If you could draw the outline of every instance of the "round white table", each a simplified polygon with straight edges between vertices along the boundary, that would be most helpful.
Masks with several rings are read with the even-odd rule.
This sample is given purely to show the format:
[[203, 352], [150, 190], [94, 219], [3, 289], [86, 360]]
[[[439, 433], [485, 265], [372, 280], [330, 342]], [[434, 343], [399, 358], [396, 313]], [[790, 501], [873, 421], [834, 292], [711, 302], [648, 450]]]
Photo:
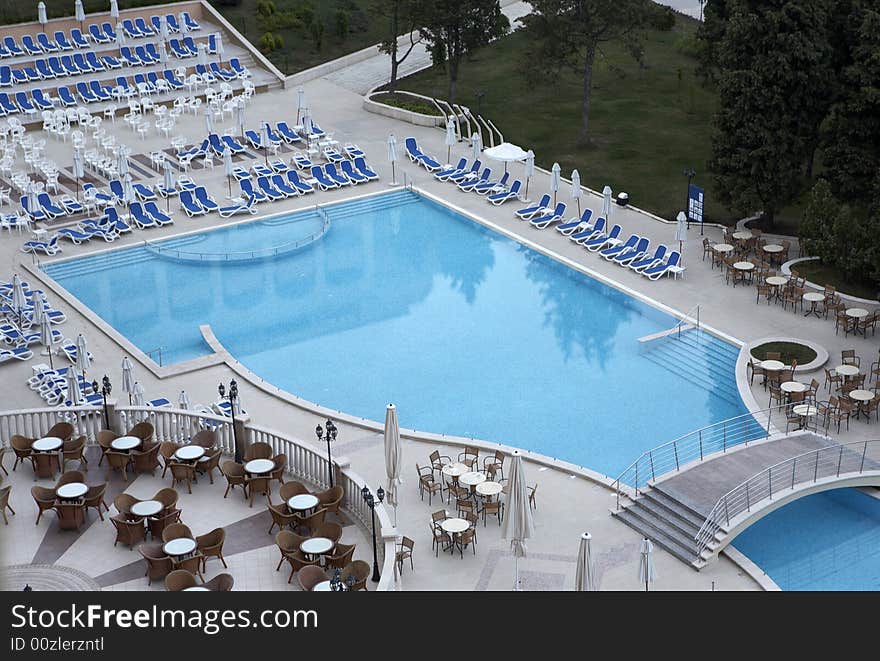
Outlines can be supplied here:
[[859, 374], [860, 370], [858, 366], [847, 364], [843, 364], [845, 365], [840, 365], [834, 368], [837, 374], [846, 377], [851, 377]]
[[273, 461], [266, 459], [255, 459], [246, 463], [244, 467], [245, 471], [249, 473], [258, 475], [270, 472], [275, 466]]
[[300, 549], [303, 553], [314, 556], [320, 555], [328, 552], [334, 547], [334, 543], [331, 539], [323, 537], [314, 537], [304, 540], [300, 545]]
[[457, 478], [472, 470], [464, 463], [453, 462], [445, 465], [441, 470], [443, 474], [449, 477]]
[[318, 583], [312, 587], [311, 591], [331, 591], [331, 581], [327, 580]]
[[801, 404], [793, 407], [792, 411], [797, 415], [802, 417], [806, 417], [816, 415], [818, 411], [817, 407], [810, 405], [805, 404]]
[[806, 316], [815, 315], [816, 317], [820, 317], [819, 311], [817, 309], [817, 304], [825, 299], [824, 293], [816, 292], [807, 292], [802, 295], [803, 300], [809, 302], [811, 306], [809, 310], [803, 315]]
[[737, 231], [732, 234], [733, 238], [740, 240], [747, 240], [753, 237], [752, 231]]
[[196, 540], [189, 538], [177, 538], [164, 544], [163, 551], [170, 556], [183, 556], [195, 550], [196, 546]]
[[37, 440], [31, 445], [32, 450], [40, 452], [51, 452], [59, 449], [63, 444], [62, 438], [54, 437], [45, 437]]
[[205, 453], [205, 448], [193, 445], [188, 445], [177, 449], [177, 450], [174, 454], [175, 457], [183, 461], [195, 461], [202, 457]]
[[712, 246], [712, 247], [715, 252], [724, 253], [730, 252], [735, 248], [731, 244], [723, 243], [719, 243]]
[[781, 253], [784, 249], [783, 245], [776, 244], [768, 244], [763, 246], [763, 251], [772, 254]]
[[867, 309], [854, 307], [856, 308], [850, 308], [845, 311], [846, 316], [854, 320], [853, 328], [853, 332], [857, 335], [859, 332], [858, 322], [862, 319], [868, 316], [869, 313]]
[[778, 360], [765, 360], [760, 362], [760, 366], [766, 371], [777, 371], [781, 370], [785, 367], [784, 363]]
[[120, 451], [129, 451], [141, 445], [142, 441], [139, 437], [131, 436], [123, 436], [113, 440], [111, 443], [111, 448]]
[[296, 511], [306, 511], [313, 508], [319, 503], [319, 499], [315, 496], [311, 494], [300, 494], [290, 498], [287, 502], [289, 508]]
[[485, 496], [495, 496], [503, 491], [503, 485], [498, 482], [488, 480], [476, 485], [475, 489], [478, 494]]
[[451, 534], [460, 533], [468, 529], [470, 524], [466, 519], [458, 518], [447, 518], [440, 524], [442, 529], [446, 532]]
[[765, 282], [769, 285], [776, 287], [782, 286], [789, 282], [787, 278], [779, 276], [771, 276], [766, 278]]
[[160, 501], [152, 500], [146, 500], [133, 504], [130, 509], [131, 513], [137, 516], [147, 517], [154, 516], [162, 511], [164, 506]]
[[75, 500], [85, 495], [88, 491], [88, 487], [85, 483], [73, 482], [61, 486], [56, 489], [56, 494], [59, 499], [70, 500]]
[[473, 471], [469, 471], [459, 477], [459, 482], [464, 485], [469, 486], [475, 486], [486, 481], [486, 476], [484, 473]]
[[742, 271], [749, 271], [754, 270], [755, 266], [752, 262], [745, 261], [735, 262], [733, 266], [736, 269]]
[[790, 393], [799, 393], [804, 392], [808, 389], [807, 385], [801, 382], [795, 381], [786, 381], [781, 384], [780, 387], [783, 392]]
[[867, 390], [861, 389], [857, 389], [850, 391], [849, 396], [852, 399], [861, 402], [867, 402], [873, 400], [876, 395], [872, 392]]
[[210, 591], [209, 589], [201, 586], [191, 586], [193, 587], [184, 588], [183, 591]]

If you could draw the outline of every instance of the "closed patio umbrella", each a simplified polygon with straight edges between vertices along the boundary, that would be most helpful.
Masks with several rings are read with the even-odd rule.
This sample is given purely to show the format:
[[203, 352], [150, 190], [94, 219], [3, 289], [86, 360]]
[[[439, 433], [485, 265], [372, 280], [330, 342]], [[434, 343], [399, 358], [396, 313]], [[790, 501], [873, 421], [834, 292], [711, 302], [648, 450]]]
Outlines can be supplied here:
[[178, 14], [178, 22], [180, 34], [183, 36], [187, 35], [190, 31], [189, 26], [185, 19], [183, 11]]
[[118, 0], [111, 0], [110, 7], [110, 16], [115, 19], [119, 19], [119, 13]]
[[164, 16], [160, 16], [160, 35], [162, 39], [163, 44], [168, 39], [169, 35], [169, 28], [167, 18]]
[[[163, 187], [167, 191], [173, 190], [176, 185], [175, 179], [170, 161], [167, 159], [163, 159]], [[166, 210], [170, 209], [170, 195], [166, 195]]]
[[31, 300], [33, 308], [32, 321], [33, 325], [39, 327], [44, 317], [46, 316], [44, 312], [44, 300], [42, 292], [36, 291], [33, 295]]
[[90, 366], [90, 359], [88, 351], [87, 342], [85, 336], [80, 333], [77, 337], [76, 343], [77, 349], [75, 368], [83, 377], [85, 380], [85, 375]]
[[81, 147], [74, 148], [73, 159], [73, 174], [77, 183], [77, 187], [76, 191], [77, 195], [77, 200], [79, 200], [80, 192], [80, 182], [84, 175], [84, 167]]
[[402, 461], [402, 451], [400, 443], [399, 427], [396, 408], [394, 404], [387, 404], [384, 433], [385, 466], [388, 480], [386, 490], [388, 503], [394, 507], [395, 518], [394, 523], [396, 527], [396, 516], [398, 501], [397, 487], [401, 482], [400, 474]]
[[122, 363], [122, 390], [128, 394], [129, 398], [129, 405], [132, 401], [132, 393], [134, 384], [133, 373], [133, 366], [128, 356], [124, 356]]
[[395, 174], [395, 163], [397, 160], [397, 143], [396, 138], [393, 133], [389, 135], [387, 143], [388, 149], [388, 160], [391, 164], [392, 168], [392, 179], [390, 185], [395, 186], [397, 185]]
[[67, 401], [70, 401], [73, 406], [78, 405], [82, 397], [81, 390], [77, 373], [73, 370], [68, 370], [66, 374], [66, 379]]
[[145, 406], [144, 387], [136, 381], [132, 388], [132, 404], [135, 406]]
[[472, 141], [471, 145], [472, 149], [472, 157], [474, 161], [479, 160], [482, 154], [482, 138], [480, 133], [476, 132], [472, 134]]
[[304, 106], [302, 118], [303, 132], [307, 139], [307, 140], [311, 141], [313, 132], [312, 120], [309, 108]]
[[302, 110], [306, 107], [305, 94], [304, 88], [301, 86], [297, 88], [297, 122], [299, 122]]
[[127, 172], [123, 179], [123, 191], [126, 205], [130, 206], [134, 202], [136, 201], [136, 197], [134, 191], [132, 181], [132, 176]]
[[534, 160], [535, 156], [533, 150], [528, 150], [525, 162], [524, 175], [526, 179], [525, 199], [528, 199], [528, 190], [530, 178], [534, 176], [535, 165]]
[[229, 192], [228, 197], [231, 200], [231, 180], [233, 176], [233, 172], [234, 168], [232, 158], [232, 151], [227, 147], [223, 152], [223, 159], [224, 173], [227, 179]]
[[117, 151], [117, 172], [120, 177], [124, 177], [129, 171], [128, 157], [124, 148], [120, 145]]
[[572, 173], [571, 178], [571, 198], [577, 201], [578, 218], [581, 214], [580, 202], [581, 192], [581, 185], [579, 172], [575, 169]]
[[208, 52], [206, 43], [203, 42], [198, 44], [198, 64], [207, 69], [208, 63]]
[[245, 114], [245, 101], [240, 97], [237, 104], [236, 113], [236, 118], [238, 129], [238, 134], [244, 138]]
[[22, 282], [20, 277], [17, 273], [13, 275], [12, 290], [12, 308], [17, 314], [19, 328], [21, 325], [21, 320], [22, 312], [26, 304], [26, 299]]
[[533, 528], [533, 522], [531, 510], [529, 504], [522, 457], [520, 451], [514, 451], [511, 458], [511, 466], [508, 481], [508, 499], [502, 532], [503, 538], [510, 541], [511, 549], [515, 559], [515, 580], [514, 589], [519, 591], [518, 559], [526, 555], [526, 540], [532, 536]]
[[581, 536], [577, 560], [577, 565], [575, 583], [575, 591], [594, 591], [598, 590], [598, 583], [594, 564], [591, 552], [591, 533], [585, 532]]
[[167, 49], [165, 41], [160, 41], [158, 46], [159, 58], [161, 64], [166, 64], [168, 58], [167, 53]]
[[679, 242], [679, 252], [680, 256], [679, 258], [680, 266], [683, 266], [683, 243], [687, 241], [687, 236], [688, 232], [687, 225], [687, 215], [683, 212], [679, 212], [676, 219], [677, 221], [675, 236], [675, 240]]
[[80, 24], [80, 28], [82, 32], [83, 29], [83, 23], [85, 19], [85, 14], [82, 2], [82, 0], [75, 0], [75, 18]]
[[266, 165], [268, 161], [268, 154], [270, 143], [269, 134], [268, 136], [269, 128], [268, 123], [263, 123], [261, 128], [260, 143], [264, 153]]
[[447, 147], [447, 167], [449, 167], [451, 155], [451, 147], [457, 143], [457, 139], [454, 120], [451, 116], [447, 119], [446, 128], [445, 143]]
[[185, 390], [181, 390], [178, 401], [179, 408], [186, 410], [190, 409], [190, 401], [188, 396]]
[[553, 193], [553, 204], [556, 206], [557, 196], [560, 186], [561, 167], [558, 163], [554, 163], [551, 170], [550, 188]]
[[48, 21], [46, 10], [46, 4], [42, 1], [38, 3], [38, 21], [44, 28]]
[[644, 583], [646, 592], [649, 588], [649, 584], [655, 580], [657, 575], [653, 557], [654, 545], [648, 538], [644, 538], [641, 544], [640, 551], [639, 580]]
[[206, 130], [208, 134], [213, 133], [213, 114], [211, 108], [209, 104], [205, 104], [204, 111], [205, 122]]
[[606, 220], [606, 225], [610, 227], [612, 203], [612, 189], [606, 185], [603, 189], [603, 216]]
[[52, 347], [53, 343], [53, 337], [51, 323], [48, 317], [44, 315], [41, 318], [39, 323], [40, 335], [40, 341], [44, 348], [42, 354], [49, 356], [50, 364], [50, 368], [54, 370], [53, 355]]
[[224, 47], [222, 39], [222, 34], [219, 32], [217, 32], [215, 38], [215, 43], [216, 53], [220, 62], [222, 63], [224, 54]]
[[117, 23], [116, 26], [115, 32], [116, 46], [120, 47], [124, 46], [127, 42], [127, 38], [122, 26], [121, 23]]

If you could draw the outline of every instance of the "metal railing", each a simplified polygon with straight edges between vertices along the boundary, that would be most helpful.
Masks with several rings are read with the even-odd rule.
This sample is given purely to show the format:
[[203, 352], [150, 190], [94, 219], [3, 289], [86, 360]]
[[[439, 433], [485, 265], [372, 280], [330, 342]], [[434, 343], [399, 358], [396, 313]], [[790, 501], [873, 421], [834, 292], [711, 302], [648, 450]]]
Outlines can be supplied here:
[[612, 485], [616, 492], [616, 508], [620, 509], [620, 498], [624, 485], [634, 488], [636, 497], [642, 487], [669, 473], [680, 471], [682, 467], [694, 462], [703, 461], [705, 457], [718, 452], [725, 452], [729, 448], [769, 437], [773, 432], [774, 422], [778, 421], [787, 429], [787, 410], [792, 405], [783, 405], [738, 416], [698, 429], [643, 453], [618, 476]]
[[834, 479], [862, 474], [867, 471], [880, 473], [880, 461], [873, 459], [868, 453], [869, 447], [880, 454], [880, 440], [871, 440], [832, 445], [803, 453], [780, 462], [757, 473], [728, 492], [718, 500], [695, 536], [699, 556], [715, 538], [718, 532], [738, 516], [752, 511], [753, 507], [760, 509], [764, 501], [772, 501], [774, 497], [794, 491], [797, 485], [810, 484], [830, 478]]
[[[676, 330], [680, 339], [682, 326], [688, 323], [693, 323], [694, 326], [698, 331], [700, 327], [700, 303], [691, 308], [677, 324], [671, 330]], [[695, 312], [696, 313], [695, 317], [691, 314]]]
[[162, 358], [163, 347], [159, 347], [143, 352], [152, 359], [154, 353], [158, 354], [158, 359], [157, 364], [161, 367], [163, 363]]

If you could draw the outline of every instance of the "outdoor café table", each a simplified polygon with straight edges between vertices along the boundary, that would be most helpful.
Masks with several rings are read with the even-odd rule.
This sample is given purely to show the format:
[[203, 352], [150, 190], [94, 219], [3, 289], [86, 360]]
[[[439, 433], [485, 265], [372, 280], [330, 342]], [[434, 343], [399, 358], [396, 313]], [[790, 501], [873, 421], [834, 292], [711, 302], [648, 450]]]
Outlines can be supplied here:
[[857, 403], [858, 407], [856, 412], [857, 418], [860, 417], [862, 407], [868, 402], [874, 399], [875, 395], [873, 392], [862, 389], [856, 389], [849, 392], [849, 397]]
[[74, 500], [78, 499], [86, 494], [88, 490], [88, 487], [85, 483], [73, 482], [61, 486], [56, 489], [56, 496], [62, 500]]
[[490, 499], [503, 491], [503, 485], [498, 482], [487, 480], [476, 485], [475, 489], [477, 493]]
[[196, 461], [205, 454], [205, 448], [200, 446], [188, 445], [177, 449], [173, 456], [182, 461]]
[[33, 451], [44, 452], [52, 452], [58, 450], [63, 444], [62, 439], [55, 437], [46, 437], [36, 440], [31, 447]]
[[854, 325], [854, 332], [859, 334], [858, 325], [858, 321], [866, 317], [869, 313], [867, 309], [861, 308], [850, 308], [845, 311], [846, 315], [856, 321]]
[[191, 586], [193, 587], [184, 588], [183, 592], [184, 591], [211, 591], [210, 589], [200, 586]]
[[805, 404], [793, 406], [792, 411], [801, 418], [801, 427], [805, 426], [807, 417], [816, 415], [818, 411], [817, 407]]
[[452, 484], [458, 484], [459, 477], [472, 470], [465, 464], [457, 462], [453, 462], [442, 466], [441, 473], [451, 479]]
[[312, 587], [311, 591], [331, 591], [331, 581], [327, 580], [318, 583]]
[[809, 302], [811, 306], [809, 310], [803, 316], [808, 316], [812, 314], [819, 318], [820, 314], [817, 308], [817, 304], [825, 299], [824, 293], [816, 292], [808, 292], [803, 295], [803, 300]]
[[859, 374], [859, 367], [854, 365], [848, 364], [844, 364], [838, 366], [834, 368], [836, 373], [844, 377], [845, 379]]
[[[470, 524], [466, 519], [458, 518], [446, 518], [440, 525], [444, 531], [452, 535], [463, 532], [468, 529]], [[450, 548], [454, 548], [453, 544]]]
[[319, 501], [317, 497], [311, 494], [300, 494], [292, 497], [287, 501], [288, 507], [292, 510], [305, 512], [315, 507]]
[[138, 447], [142, 442], [141, 438], [133, 436], [123, 436], [113, 440], [111, 443], [111, 448], [120, 451], [128, 451]]
[[331, 539], [323, 537], [314, 537], [304, 540], [300, 545], [300, 550], [305, 554], [309, 556], [319, 556], [328, 552], [334, 547], [334, 543]]
[[788, 282], [787, 278], [779, 276], [770, 276], [765, 279], [766, 283], [774, 289], [774, 295], [778, 300], [779, 296], [779, 287], [783, 286]]
[[154, 516], [160, 513], [164, 506], [160, 501], [152, 500], [146, 500], [133, 504], [130, 509], [131, 513], [137, 516], [146, 517]]
[[465, 473], [458, 478], [460, 483], [470, 487], [474, 487], [479, 484], [486, 481], [486, 475], [483, 473], [474, 471], [470, 471]]
[[806, 384], [796, 381], [786, 381], [781, 384], [780, 388], [783, 392], [791, 394], [792, 393], [799, 393], [804, 392], [809, 388]]
[[164, 544], [163, 551], [168, 555], [178, 557], [186, 555], [194, 551], [196, 547], [196, 540], [189, 538], [177, 538]]
[[763, 251], [769, 254], [776, 254], [781, 252], [785, 249], [782, 245], [778, 244], [768, 244], [763, 246]]
[[[743, 274], [743, 282], [745, 282], [745, 277], [747, 273], [749, 273], [755, 269], [755, 265], [753, 263], [746, 261], [740, 261], [733, 264], [734, 269], [735, 269]], [[736, 284], [736, 279], [734, 279], [734, 287]]]
[[735, 248], [731, 244], [723, 243], [719, 243], [712, 246], [713, 250], [720, 253], [725, 253], [730, 252]]
[[760, 367], [764, 369], [765, 375], [765, 383], [770, 372], [777, 372], [784, 369], [785, 365], [781, 361], [775, 360], [765, 360], [760, 362]]
[[751, 231], [745, 230], [747, 231], [738, 231], [733, 233], [733, 238], [739, 240], [746, 240], [750, 239], [754, 236]]
[[244, 468], [247, 473], [258, 475], [269, 473], [275, 466], [273, 461], [266, 459], [256, 459], [250, 461], [245, 464]]

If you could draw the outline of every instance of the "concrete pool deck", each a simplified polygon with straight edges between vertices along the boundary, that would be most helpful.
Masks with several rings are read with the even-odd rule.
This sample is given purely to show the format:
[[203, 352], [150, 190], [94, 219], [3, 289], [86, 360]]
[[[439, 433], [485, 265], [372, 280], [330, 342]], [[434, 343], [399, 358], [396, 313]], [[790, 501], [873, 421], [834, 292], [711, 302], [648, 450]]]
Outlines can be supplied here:
[[[354, 141], [368, 153], [368, 161], [383, 178], [379, 183], [260, 206], [261, 215], [302, 208], [387, 188], [392, 172], [385, 158], [387, 133], [395, 132], [401, 145], [397, 171], [416, 187], [541, 250], [549, 251], [590, 273], [608, 279], [682, 313], [700, 303], [703, 323], [744, 342], [767, 336], [801, 337], [825, 346], [834, 360], [844, 348], [855, 348], [865, 366], [876, 359], [878, 342], [873, 338], [835, 336], [833, 321], [807, 318], [776, 306], [756, 305], [754, 287], [730, 288], [702, 257], [698, 228], [691, 228], [692, 239], [684, 248], [685, 277], [652, 282], [589, 254], [552, 230], [538, 231], [513, 217], [516, 202], [498, 208], [436, 180], [407, 161], [402, 145], [404, 136], [415, 135], [424, 150], [445, 161], [444, 134], [437, 130], [411, 126], [361, 110], [362, 98], [321, 78], [304, 85], [314, 118], [340, 142]], [[520, 563], [524, 589], [571, 589], [579, 534], [590, 530], [603, 574], [602, 589], [638, 589], [638, 534], [608, 515], [613, 493], [606, 486], [528, 461], [526, 471], [529, 484], [539, 483], [535, 538], [529, 542], [530, 556]], [[463, 559], [432, 555], [428, 521], [434, 508], [419, 500], [413, 461], [424, 464], [433, 448], [455, 457], [460, 450], [441, 441], [433, 443], [405, 439], [402, 499], [397, 515], [399, 532], [416, 540], [415, 572], [404, 569], [405, 589], [507, 589], [513, 585], [513, 563], [495, 522], [479, 527], [476, 557], [467, 549]], [[234, 375], [225, 364], [212, 364], [198, 371], [158, 378], [138, 357], [105, 333], [91, 316], [83, 313], [44, 286], [52, 303], [69, 317], [60, 329], [68, 338], [84, 332], [95, 360], [89, 377], [108, 374], [118, 390], [121, 356], [132, 355], [137, 379], [144, 385], [148, 398], [165, 396], [174, 402], [180, 390], [185, 388], [194, 404], [215, 401], [217, 384]], [[658, 548], [658, 589], [757, 589], [759, 585], [726, 557], [698, 573]], [[314, 428], [323, 418], [240, 379], [241, 400], [255, 422], [265, 422], [303, 440], [313, 440]], [[10, 476], [17, 514], [9, 523], [23, 534], [4, 535], [4, 539], [17, 538], [14, 562], [4, 542], [2, 564], [33, 562], [47, 528], [56, 534], [51, 516], [35, 530], [31, 518], [34, 508], [27, 492], [33, 483], [28, 466]], [[347, 454], [357, 471], [377, 487], [385, 481], [381, 435], [362, 427], [340, 423], [340, 439], [334, 453]], [[190, 219], [178, 210], [172, 228], [135, 232], [111, 245], [102, 242], [76, 247], [65, 243], [62, 256], [68, 257], [224, 224], [217, 216]], [[24, 385], [34, 363], [46, 361], [37, 356], [29, 362], [1, 365], [0, 393], [7, 409], [43, 406], [42, 400]], [[295, 119], [296, 91], [275, 90], [255, 96], [247, 110], [248, 126], [262, 119]], [[626, 208], [615, 207], [612, 221], [655, 242], [672, 243], [675, 227]], [[4, 278], [33, 260], [18, 250], [25, 236], [3, 234], [0, 238], [0, 255], [7, 266]], [[121, 122], [106, 128], [140, 154], [167, 147], [167, 139], [152, 135], [141, 141]], [[227, 194], [221, 167], [189, 172], [219, 200]], [[876, 437], [875, 427], [856, 420], [838, 438], [849, 441]], [[46, 153], [62, 167], [69, 167], [71, 147], [49, 138]], [[202, 116], [182, 117], [177, 132], [194, 138], [205, 132]], [[548, 189], [548, 177], [540, 171], [529, 186], [533, 200]], [[454, 146], [452, 161], [471, 153], [466, 144]], [[765, 395], [759, 386], [751, 389], [760, 408], [765, 408]], [[228, 513], [222, 525], [230, 525], [250, 513]], [[599, 212], [602, 200], [588, 196], [581, 201]], [[252, 589], [283, 586], [253, 578]], [[368, 560], [368, 542], [358, 543], [358, 557]], [[671, 439], [644, 439], [645, 450]], [[259, 553], [277, 554], [269, 538]], [[721, 230], [706, 227], [706, 236], [718, 240]], [[231, 570], [246, 589], [250, 579]], [[34, 287], [40, 278], [30, 273], [27, 278]], [[405, 410], [400, 412], [401, 427], [407, 427]], [[140, 489], [140, 477], [126, 488]], [[519, 165], [511, 165], [512, 176], [520, 174]], [[566, 186], [559, 199], [569, 201]], [[381, 420], [385, 411], [376, 411], [375, 420]], [[503, 117], [493, 118], [503, 127]]]

